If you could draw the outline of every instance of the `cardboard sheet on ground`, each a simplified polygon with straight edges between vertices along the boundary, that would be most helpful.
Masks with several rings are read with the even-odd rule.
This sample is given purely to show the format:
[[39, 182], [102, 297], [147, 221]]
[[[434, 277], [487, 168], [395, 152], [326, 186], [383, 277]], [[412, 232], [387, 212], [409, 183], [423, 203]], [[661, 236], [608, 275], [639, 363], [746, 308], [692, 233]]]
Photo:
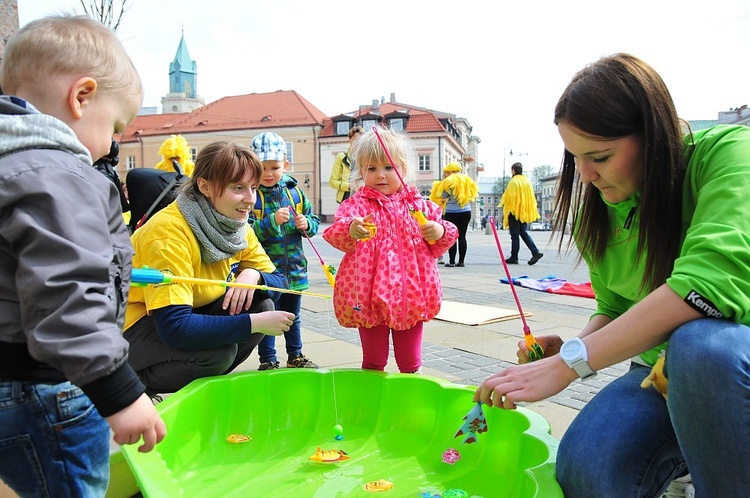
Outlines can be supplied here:
[[[455, 302], [447, 301], [442, 301], [441, 310], [435, 318], [439, 320], [473, 326], [478, 325], [483, 325], [507, 320], [520, 319], [520, 314], [518, 310]], [[527, 318], [533, 315], [528, 312], [524, 312]]]

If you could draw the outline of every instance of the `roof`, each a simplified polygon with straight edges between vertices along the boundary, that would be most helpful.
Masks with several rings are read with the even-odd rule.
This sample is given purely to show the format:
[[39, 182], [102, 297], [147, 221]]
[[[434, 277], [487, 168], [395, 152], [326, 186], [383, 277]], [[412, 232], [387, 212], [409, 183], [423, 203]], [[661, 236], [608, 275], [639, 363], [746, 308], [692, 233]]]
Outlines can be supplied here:
[[709, 128], [714, 126], [718, 124], [718, 120], [688, 120], [691, 130], [694, 132]]
[[225, 97], [188, 113], [145, 115], [137, 116], [125, 129], [120, 139], [121, 143], [135, 142], [138, 137], [233, 130], [264, 129], [275, 127], [288, 127], [321, 125], [328, 117], [295, 91], [279, 90], [271, 93], [254, 93], [243, 95]]
[[[406, 133], [443, 132], [447, 132], [445, 127], [439, 119], [454, 118], [454, 115], [400, 103], [394, 102], [386, 102], [379, 105], [374, 109], [373, 106], [362, 106], [356, 111], [336, 116], [337, 119], [346, 116], [352, 119], [367, 115], [374, 115], [385, 116], [393, 114], [400, 116], [408, 115]], [[331, 137], [335, 136], [334, 122], [332, 118], [326, 118], [323, 124], [320, 137]]]

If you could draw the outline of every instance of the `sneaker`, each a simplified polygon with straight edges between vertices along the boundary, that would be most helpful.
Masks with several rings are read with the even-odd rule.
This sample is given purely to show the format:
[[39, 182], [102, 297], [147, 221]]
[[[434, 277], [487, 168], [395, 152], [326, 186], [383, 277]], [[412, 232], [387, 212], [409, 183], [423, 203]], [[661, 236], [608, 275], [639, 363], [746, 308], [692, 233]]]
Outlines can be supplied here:
[[163, 401], [163, 397], [161, 395], [157, 394], [154, 394], [150, 396], [151, 402], [152, 400], [153, 405], [156, 405], [162, 402]]
[[543, 253], [540, 252], [532, 256], [532, 258], [528, 261], [528, 265], [533, 265], [539, 261], [543, 256]]
[[456, 267], [464, 267], [465, 265], [464, 263], [460, 263], [460, 262], [456, 264]]
[[695, 498], [695, 492], [690, 474], [688, 474], [680, 478], [677, 478], [672, 481], [666, 491], [662, 496], [662, 498]]
[[274, 361], [276, 362], [264, 362], [260, 363], [258, 370], [261, 371], [277, 369], [281, 368], [280, 367], [280, 365], [278, 361]]
[[457, 266], [453, 263], [447, 263], [446, 262], [445, 267], [454, 267]]
[[445, 263], [444, 259], [441, 257], [440, 257], [437, 262], [438, 265], [441, 265]]
[[518, 259], [516, 258], [509, 258], [504, 261], [508, 264], [518, 264]]
[[312, 368], [316, 369], [320, 367], [303, 355], [288, 359], [287, 363], [287, 367], [292, 368]]

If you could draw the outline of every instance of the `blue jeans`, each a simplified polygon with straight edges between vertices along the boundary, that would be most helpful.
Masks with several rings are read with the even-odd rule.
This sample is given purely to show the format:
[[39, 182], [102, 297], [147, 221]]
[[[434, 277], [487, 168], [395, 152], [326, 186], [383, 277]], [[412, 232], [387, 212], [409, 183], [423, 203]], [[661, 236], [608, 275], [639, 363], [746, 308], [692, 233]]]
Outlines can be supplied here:
[[654, 388], [643, 389], [639, 386], [651, 369], [635, 364], [627, 373], [604, 388], [586, 405], [564, 434], [557, 455], [557, 477], [566, 496], [578, 498], [635, 497], [659, 497], [675, 477], [690, 472], [697, 497], [746, 497], [750, 473], [750, 328], [723, 320], [699, 319], [678, 327], [670, 338], [666, 359], [665, 372], [669, 380], [667, 403]]
[[519, 238], [524, 241], [525, 244], [531, 252], [533, 256], [540, 252], [539, 251], [532, 238], [527, 232], [528, 223], [522, 223], [511, 214], [510, 214], [508, 219], [509, 227], [509, 232], [511, 239], [511, 254], [509, 259], [518, 259], [520, 247], [520, 242]]
[[[294, 358], [302, 354], [302, 347], [300, 315], [302, 295], [285, 293], [280, 296], [276, 305], [276, 309], [293, 313], [295, 317], [289, 330], [284, 334], [288, 358]], [[270, 335], [266, 335], [261, 341], [258, 346], [259, 359], [260, 363], [277, 361], [275, 346], [275, 336]]]
[[68, 382], [57, 384], [42, 384], [2, 380], [0, 384], [0, 478], [20, 496], [49, 497], [99, 497], [105, 495], [109, 479], [109, 446], [110, 432], [108, 424], [99, 414], [87, 396], [77, 387]]

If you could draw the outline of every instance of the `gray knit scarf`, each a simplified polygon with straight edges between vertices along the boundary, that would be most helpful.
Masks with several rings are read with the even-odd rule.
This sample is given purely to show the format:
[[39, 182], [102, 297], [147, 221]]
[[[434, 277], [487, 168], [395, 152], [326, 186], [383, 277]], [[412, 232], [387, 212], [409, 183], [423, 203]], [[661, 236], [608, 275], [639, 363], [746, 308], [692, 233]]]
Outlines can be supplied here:
[[200, 247], [202, 263], [210, 264], [228, 258], [247, 248], [246, 231], [248, 225], [246, 221], [240, 221], [232, 219], [223, 215], [216, 210], [205, 196], [197, 195], [195, 200], [181, 192], [177, 198], [177, 206], [196, 237]]

